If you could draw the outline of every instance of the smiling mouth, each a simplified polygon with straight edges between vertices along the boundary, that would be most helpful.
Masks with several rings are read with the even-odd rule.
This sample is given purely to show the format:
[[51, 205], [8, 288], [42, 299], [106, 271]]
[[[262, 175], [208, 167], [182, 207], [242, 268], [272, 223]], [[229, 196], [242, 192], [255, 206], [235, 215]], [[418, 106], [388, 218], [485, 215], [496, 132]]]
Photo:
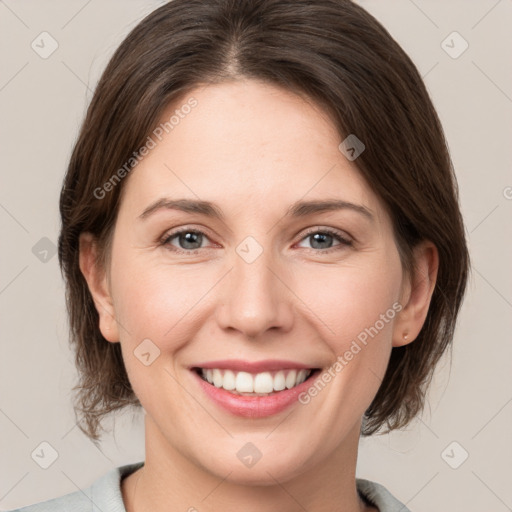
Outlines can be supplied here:
[[321, 370], [317, 368], [305, 369], [290, 369], [253, 373], [216, 368], [197, 368], [192, 368], [203, 380], [216, 387], [221, 388], [235, 395], [248, 396], [266, 396], [275, 394], [281, 391], [292, 389], [315, 376]]

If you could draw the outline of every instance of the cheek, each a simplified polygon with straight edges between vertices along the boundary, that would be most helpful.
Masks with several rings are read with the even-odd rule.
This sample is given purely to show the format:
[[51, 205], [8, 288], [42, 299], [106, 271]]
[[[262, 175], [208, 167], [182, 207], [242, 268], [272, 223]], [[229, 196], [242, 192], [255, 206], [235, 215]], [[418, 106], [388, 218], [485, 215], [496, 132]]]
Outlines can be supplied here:
[[125, 276], [119, 275], [115, 291], [116, 317], [125, 326], [127, 331], [135, 337], [153, 337], [159, 340], [168, 339], [174, 327], [184, 319], [204, 292], [199, 286], [201, 282], [197, 283], [193, 278], [188, 279], [176, 268], [159, 268], [155, 266], [145, 269], [132, 267], [134, 271], [130, 272], [128, 265]]
[[[217, 272], [200, 265], [175, 265], [153, 259], [144, 255], [120, 257], [117, 261], [117, 270], [112, 277], [116, 319], [120, 325], [120, 337], [124, 363], [134, 390], [143, 403], [149, 404], [165, 389], [165, 395], [172, 396], [180, 395], [180, 387], [168, 374], [179, 375], [177, 369], [180, 364], [180, 353], [195, 337], [204, 324], [204, 318], [211, 316], [213, 311], [210, 306], [213, 293], [206, 295], [220, 278]], [[146, 367], [139, 357], [149, 351], [152, 362]]]
[[399, 262], [391, 257], [388, 261], [384, 259], [371, 265], [367, 264], [323, 268], [316, 272], [297, 274], [297, 294], [311, 311], [316, 325], [321, 327], [325, 339], [336, 354], [345, 350], [352, 340], [358, 337], [363, 338], [367, 330], [376, 325], [380, 335], [384, 336], [390, 333], [396, 311], [392, 307], [399, 297], [401, 270]]
[[[392, 332], [394, 319], [401, 308], [398, 302], [401, 279], [401, 267], [398, 260], [384, 258], [370, 266], [366, 265], [329, 269], [329, 276], [303, 278], [299, 294], [314, 313], [310, 317], [316, 330], [322, 332], [322, 338], [332, 354], [332, 365], [324, 371], [322, 377], [324, 384], [313, 386], [308, 390], [303, 403], [314, 402], [318, 395], [324, 409], [334, 412], [329, 418], [332, 430], [340, 432], [362, 415], [375, 396], [385, 374], [392, 347]], [[327, 386], [328, 393], [322, 392], [323, 386]]]
[[176, 354], [193, 334], [187, 330], [193, 315], [193, 306], [205, 292], [190, 285], [197, 282], [186, 277], [179, 268], [154, 264], [142, 258], [121, 257], [117, 261], [116, 269], [112, 274], [113, 291], [116, 318], [120, 326], [119, 330], [124, 363], [132, 386], [135, 393], [144, 406], [152, 410], [154, 406], [161, 406], [162, 397], [174, 397], [175, 406], [167, 403], [167, 407], [179, 406], [180, 386], [171, 376], [176, 374], [173, 368], [174, 362], [167, 356]]

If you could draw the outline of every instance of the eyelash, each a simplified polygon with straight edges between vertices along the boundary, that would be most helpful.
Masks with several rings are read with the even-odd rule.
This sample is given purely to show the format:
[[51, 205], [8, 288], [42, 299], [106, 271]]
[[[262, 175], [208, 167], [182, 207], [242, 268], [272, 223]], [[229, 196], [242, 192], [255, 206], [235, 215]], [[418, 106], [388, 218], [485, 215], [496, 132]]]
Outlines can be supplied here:
[[[341, 243], [338, 245], [325, 250], [311, 248], [310, 251], [312, 251], [323, 254], [328, 254], [334, 251], [353, 246], [353, 241], [344, 237], [338, 231], [331, 228], [310, 228], [300, 240], [300, 242], [314, 234], [326, 234], [332, 236]], [[194, 249], [188, 250], [177, 248], [171, 245], [170, 241], [181, 234], [186, 233], [191, 233], [204, 235], [208, 238], [207, 234], [202, 231], [195, 229], [184, 227], [185, 228], [180, 228], [170, 233], [166, 233], [160, 240], [160, 245], [165, 246], [170, 250], [178, 254], [184, 254], [193, 255], [203, 248]]]

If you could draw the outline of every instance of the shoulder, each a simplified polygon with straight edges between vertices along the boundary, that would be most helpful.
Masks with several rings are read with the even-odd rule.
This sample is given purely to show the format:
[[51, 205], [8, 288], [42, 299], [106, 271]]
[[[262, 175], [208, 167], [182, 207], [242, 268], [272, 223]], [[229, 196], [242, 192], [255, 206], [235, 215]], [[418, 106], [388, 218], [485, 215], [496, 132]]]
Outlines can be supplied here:
[[86, 489], [77, 491], [45, 501], [20, 508], [7, 512], [68, 512], [71, 510], [74, 512], [126, 512], [122, 498], [120, 482], [122, 478], [133, 472], [142, 466], [144, 462], [139, 462], [114, 468], [99, 478]]
[[19, 508], [8, 512], [62, 512], [72, 510], [75, 512], [91, 512], [93, 509], [91, 504], [90, 497], [85, 494], [87, 490], [83, 492], [79, 491], [73, 492], [68, 494], [41, 502]]
[[377, 507], [380, 512], [411, 512], [405, 505], [392, 495], [388, 489], [381, 484], [376, 482], [360, 478], [356, 478], [356, 485], [359, 492], [368, 503]]

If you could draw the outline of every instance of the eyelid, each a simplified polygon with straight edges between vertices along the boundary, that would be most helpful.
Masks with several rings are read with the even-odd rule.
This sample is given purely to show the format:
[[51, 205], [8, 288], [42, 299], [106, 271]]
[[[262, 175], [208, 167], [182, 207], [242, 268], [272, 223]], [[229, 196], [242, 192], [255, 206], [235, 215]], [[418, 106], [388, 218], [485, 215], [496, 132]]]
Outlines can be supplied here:
[[[213, 237], [210, 235], [210, 231], [206, 228], [202, 226], [198, 227], [188, 225], [184, 225], [186, 226], [182, 226], [168, 230], [160, 237], [159, 236], [158, 242], [163, 245], [167, 245], [167, 240], [185, 232], [185, 233], [192, 232], [204, 235], [209, 241]], [[184, 252], [192, 252], [192, 250], [187, 251], [182, 249], [174, 248], [179, 252], [180, 250]]]
[[337, 236], [345, 242], [350, 244], [355, 242], [355, 238], [345, 231], [336, 228], [325, 226], [318, 225], [313, 227], [305, 229], [307, 231], [302, 232], [299, 241], [301, 241], [306, 237], [311, 234], [318, 233], [325, 233]]

